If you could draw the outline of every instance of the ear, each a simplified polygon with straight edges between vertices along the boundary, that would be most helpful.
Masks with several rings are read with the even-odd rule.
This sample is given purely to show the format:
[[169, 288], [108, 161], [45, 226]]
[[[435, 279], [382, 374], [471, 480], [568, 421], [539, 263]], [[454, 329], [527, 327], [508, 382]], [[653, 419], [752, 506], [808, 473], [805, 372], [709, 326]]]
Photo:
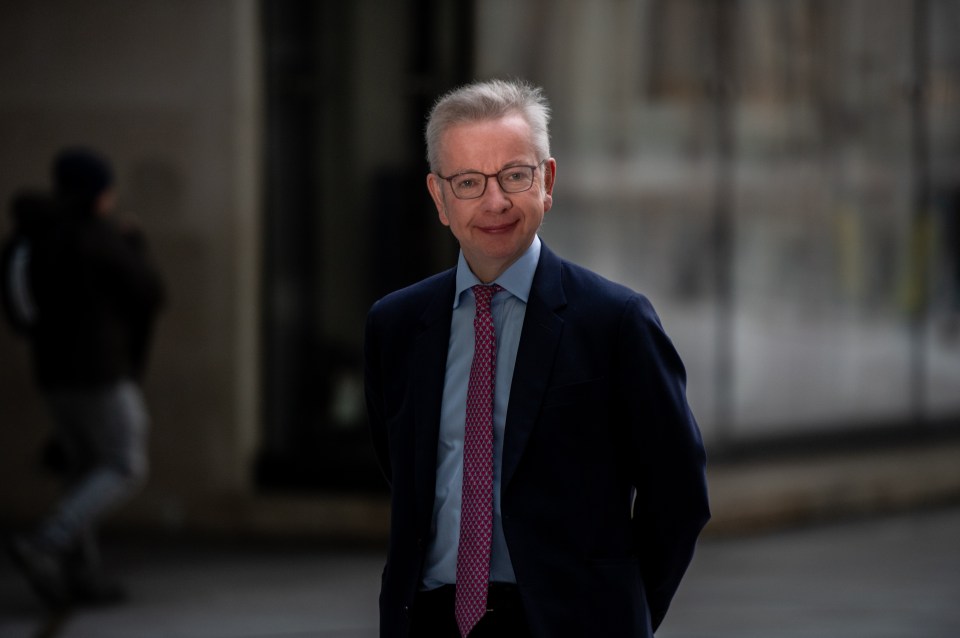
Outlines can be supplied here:
[[446, 226], [451, 225], [446, 214], [446, 208], [442, 188], [439, 177], [432, 173], [427, 174], [427, 186], [438, 213], [438, 217], [441, 223]]
[[549, 211], [552, 207], [552, 194], [556, 177], [556, 159], [550, 158], [544, 163], [542, 168], [543, 172], [544, 212]]

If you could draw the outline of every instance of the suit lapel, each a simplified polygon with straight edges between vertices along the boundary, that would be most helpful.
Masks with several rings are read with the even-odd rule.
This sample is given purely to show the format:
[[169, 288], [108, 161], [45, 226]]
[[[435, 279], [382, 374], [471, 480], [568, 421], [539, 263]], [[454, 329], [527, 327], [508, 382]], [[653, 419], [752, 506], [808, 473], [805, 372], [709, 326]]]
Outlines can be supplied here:
[[437, 283], [437, 293], [421, 315], [421, 330], [416, 337], [414, 348], [413, 376], [414, 408], [415, 423], [414, 460], [417, 501], [416, 520], [423, 524], [429, 525], [432, 514], [436, 482], [436, 467], [441, 408], [450, 333], [453, 298], [455, 291], [455, 269]]
[[561, 260], [544, 244], [541, 249], [541, 253], [527, 305], [517, 355], [506, 420], [501, 491], [508, 486], [517, 468], [535, 424], [553, 366], [564, 322], [556, 312], [566, 304], [560, 274]]

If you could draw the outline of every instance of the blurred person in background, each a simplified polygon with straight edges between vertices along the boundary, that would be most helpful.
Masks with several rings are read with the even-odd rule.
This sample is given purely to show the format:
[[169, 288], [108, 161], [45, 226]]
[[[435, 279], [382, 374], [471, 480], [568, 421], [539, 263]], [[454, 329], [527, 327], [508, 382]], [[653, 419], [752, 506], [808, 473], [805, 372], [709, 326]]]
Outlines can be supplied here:
[[0, 257], [0, 267], [2, 271], [0, 282], [0, 297], [4, 314], [13, 330], [20, 335], [29, 336], [36, 324], [37, 312], [33, 289], [31, 260], [36, 246], [43, 244], [55, 226], [56, 208], [52, 197], [45, 191], [24, 189], [12, 197], [10, 210], [13, 231], [4, 243]]
[[391, 488], [392, 509], [389, 547], [380, 596], [380, 634], [384, 637], [651, 637], [663, 618], [693, 555], [696, 539], [709, 517], [702, 439], [686, 399], [684, 367], [647, 298], [556, 256], [536, 234], [552, 205], [557, 166], [549, 151], [549, 109], [540, 89], [521, 82], [492, 81], [465, 86], [441, 98], [430, 113], [426, 134], [430, 172], [426, 181], [442, 224], [448, 226], [462, 249], [456, 267], [382, 298], [369, 311], [365, 341], [365, 385], [370, 424], [378, 460]]
[[145, 369], [153, 324], [164, 299], [164, 286], [148, 252], [146, 240], [136, 226], [116, 214], [113, 171], [107, 159], [89, 148], [67, 148], [53, 162], [54, 195], [47, 203], [37, 196], [19, 196], [14, 200], [15, 231], [4, 254], [4, 305], [13, 324], [30, 339], [35, 377], [57, 427], [45, 459], [64, 479], [64, 494], [33, 531], [8, 538], [8, 550], [37, 593], [50, 605], [120, 602], [126, 595], [121, 585], [103, 572], [96, 527], [107, 512], [128, 500], [142, 484], [147, 474], [147, 442], [149, 419], [140, 386]]

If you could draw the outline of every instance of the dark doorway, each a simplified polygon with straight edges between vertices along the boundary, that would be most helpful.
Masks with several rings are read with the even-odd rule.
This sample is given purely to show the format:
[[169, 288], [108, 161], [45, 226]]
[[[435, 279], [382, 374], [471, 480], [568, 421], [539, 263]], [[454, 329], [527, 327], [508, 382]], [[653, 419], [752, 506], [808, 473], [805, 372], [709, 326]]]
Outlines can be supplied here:
[[437, 221], [424, 184], [427, 170], [421, 136], [426, 113], [437, 95], [471, 78], [473, 3], [432, 0], [363, 0], [351, 3], [319, 3], [312, 0], [270, 0], [261, 3], [264, 49], [266, 187], [263, 264], [263, 440], [255, 471], [258, 484], [265, 488], [377, 491], [386, 487], [372, 456], [363, 406], [361, 357], [364, 315], [377, 297], [454, 264], [456, 245]]

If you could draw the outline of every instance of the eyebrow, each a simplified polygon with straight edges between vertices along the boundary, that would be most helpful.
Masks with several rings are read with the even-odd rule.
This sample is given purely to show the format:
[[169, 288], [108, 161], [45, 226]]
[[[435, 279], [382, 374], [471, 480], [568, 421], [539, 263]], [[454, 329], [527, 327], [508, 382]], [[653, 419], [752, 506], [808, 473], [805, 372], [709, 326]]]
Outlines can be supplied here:
[[[517, 166], [535, 166], [532, 164], [527, 164], [525, 160], [511, 160], [499, 168], [494, 174], [497, 174], [506, 169]], [[453, 172], [449, 176], [451, 177], [471, 173], [486, 174], [478, 169], [464, 169]]]

